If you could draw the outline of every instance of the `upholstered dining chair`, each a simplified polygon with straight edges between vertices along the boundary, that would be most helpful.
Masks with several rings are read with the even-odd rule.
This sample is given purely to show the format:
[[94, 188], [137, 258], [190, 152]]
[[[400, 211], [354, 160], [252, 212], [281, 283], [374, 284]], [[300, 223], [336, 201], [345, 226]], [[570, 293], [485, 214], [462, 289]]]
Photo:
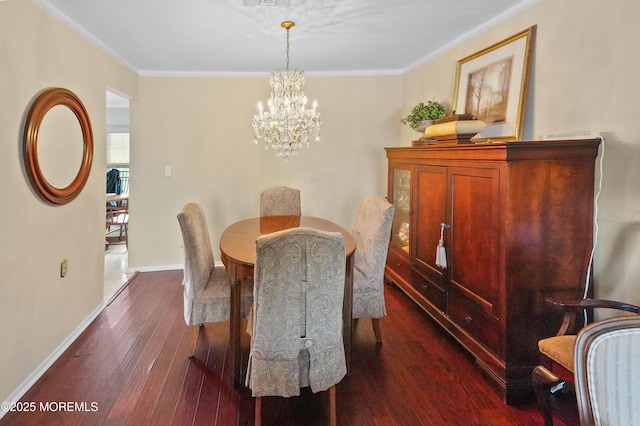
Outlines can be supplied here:
[[[205, 214], [201, 206], [196, 203], [187, 203], [177, 217], [183, 237], [184, 249], [184, 276], [183, 283], [184, 316], [186, 324], [192, 327], [190, 356], [193, 356], [197, 343], [200, 326], [206, 323], [230, 321], [230, 279], [223, 266], [216, 267], [208, 230]], [[251, 283], [242, 286], [241, 313], [243, 317], [247, 317], [253, 300]]]
[[297, 189], [281, 186], [263, 190], [260, 195], [260, 216], [270, 216], [301, 215], [301, 210], [300, 191]]
[[251, 320], [251, 346], [247, 371], [246, 382], [256, 400], [255, 405], [255, 424], [261, 424], [262, 396], [290, 397], [300, 395], [300, 388], [310, 387], [313, 393], [329, 390], [329, 420], [332, 425], [336, 424], [335, 386], [347, 374], [342, 331], [343, 322], [342, 315], [345, 274], [345, 245], [341, 234], [299, 227], [260, 236], [256, 241], [254, 280], [254, 307]]
[[534, 391], [542, 412], [544, 420], [546, 426], [553, 425], [551, 393], [563, 388], [568, 383], [575, 383], [575, 361], [577, 333], [581, 330], [575, 325], [584, 323], [577, 318], [583, 318], [585, 310], [590, 310], [598, 308], [610, 309], [640, 314], [640, 306], [610, 300], [589, 298], [570, 301], [564, 301], [548, 298], [547, 302], [564, 311], [564, 317], [560, 328], [556, 335], [539, 341], [538, 346], [540, 354], [541, 364], [534, 368], [531, 379]]
[[379, 318], [386, 315], [386, 309], [384, 297], [384, 273], [394, 212], [394, 206], [383, 197], [379, 195], [371, 195], [363, 199], [357, 212], [355, 225], [352, 233], [356, 243], [356, 249], [354, 257], [353, 290], [353, 318], [372, 318], [374, 332], [377, 342], [381, 342], [381, 336]]
[[604, 320], [590, 325], [582, 329], [577, 336], [575, 352], [575, 384], [580, 422], [582, 426], [603, 425], [609, 426], [640, 425], [640, 412], [638, 405], [640, 398], [640, 317], [620, 317]]

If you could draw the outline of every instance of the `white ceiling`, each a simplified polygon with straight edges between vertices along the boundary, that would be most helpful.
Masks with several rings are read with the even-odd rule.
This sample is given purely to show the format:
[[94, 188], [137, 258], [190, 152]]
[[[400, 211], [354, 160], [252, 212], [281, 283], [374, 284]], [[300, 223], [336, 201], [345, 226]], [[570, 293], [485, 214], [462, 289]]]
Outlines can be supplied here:
[[250, 7], [243, 3], [260, 1], [270, 3], [283, 0], [33, 0], [132, 70], [142, 75], [165, 75], [240, 76], [265, 75], [275, 70], [285, 68], [286, 31], [279, 26], [282, 21], [291, 20], [297, 24], [290, 31], [290, 68], [303, 69], [307, 75], [342, 75], [399, 74], [421, 63], [440, 52], [526, 9], [541, 0], [288, 0], [290, 7]]

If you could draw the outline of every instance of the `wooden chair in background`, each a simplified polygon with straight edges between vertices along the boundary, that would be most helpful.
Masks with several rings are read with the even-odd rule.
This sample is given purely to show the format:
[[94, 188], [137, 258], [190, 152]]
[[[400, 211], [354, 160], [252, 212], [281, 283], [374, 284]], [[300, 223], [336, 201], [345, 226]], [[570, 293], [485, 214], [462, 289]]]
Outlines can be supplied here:
[[[117, 202], [114, 202], [112, 206], [111, 203], [107, 203], [106, 208], [106, 241], [110, 244], [124, 242], [128, 249], [128, 221], [129, 217], [128, 208], [129, 202], [127, 197]], [[113, 227], [117, 228], [114, 232], [112, 229]], [[112, 233], [118, 232], [117, 236]]]

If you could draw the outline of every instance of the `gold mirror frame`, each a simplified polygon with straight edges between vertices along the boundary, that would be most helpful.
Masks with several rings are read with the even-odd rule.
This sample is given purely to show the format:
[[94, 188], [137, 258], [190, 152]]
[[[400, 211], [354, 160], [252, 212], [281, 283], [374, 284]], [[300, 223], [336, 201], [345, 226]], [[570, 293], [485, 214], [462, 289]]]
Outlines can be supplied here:
[[[78, 97], [68, 89], [60, 88], [49, 88], [41, 92], [33, 102], [26, 118], [23, 139], [23, 152], [26, 171], [33, 188], [42, 199], [52, 204], [60, 205], [68, 203], [77, 197], [85, 186], [91, 169], [93, 154], [93, 136], [89, 117], [84, 106]], [[63, 188], [58, 188], [50, 184], [42, 172], [38, 159], [37, 145], [39, 129], [46, 114], [56, 105], [62, 105], [67, 107], [74, 113], [78, 120], [82, 131], [83, 143], [83, 155], [79, 171], [73, 181], [67, 186]]]

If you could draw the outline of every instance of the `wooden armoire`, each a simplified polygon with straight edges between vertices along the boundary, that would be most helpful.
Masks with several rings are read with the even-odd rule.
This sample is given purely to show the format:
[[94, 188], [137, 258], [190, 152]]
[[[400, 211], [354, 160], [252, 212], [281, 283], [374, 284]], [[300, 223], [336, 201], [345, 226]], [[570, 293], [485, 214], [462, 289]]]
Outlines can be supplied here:
[[[595, 159], [598, 155], [599, 139], [551, 141], [522, 141], [479, 144], [386, 148], [388, 160], [388, 198], [396, 208], [385, 274], [387, 282], [397, 285], [475, 357], [477, 364], [496, 387], [506, 403], [513, 404], [531, 399], [530, 373], [539, 362], [537, 340], [555, 334], [561, 318], [545, 301], [545, 297], [581, 298], [589, 281], [589, 265], [593, 241]], [[442, 259], [436, 264], [437, 250], [445, 255], [446, 263]]]

